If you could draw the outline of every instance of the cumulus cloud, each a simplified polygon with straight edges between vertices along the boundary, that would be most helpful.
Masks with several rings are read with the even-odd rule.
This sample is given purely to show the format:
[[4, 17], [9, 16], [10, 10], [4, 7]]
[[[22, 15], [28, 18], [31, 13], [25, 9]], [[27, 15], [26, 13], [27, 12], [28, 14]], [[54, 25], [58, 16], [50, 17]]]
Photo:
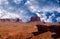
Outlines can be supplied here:
[[12, 0], [17, 4], [21, 3], [22, 0]]
[[0, 19], [12, 18], [15, 19], [15, 18], [19, 18], [21, 17], [17, 14], [8, 12], [9, 11], [1, 10], [0, 8]]
[[58, 23], [59, 21], [60, 23], [60, 17], [59, 17], [56, 19]]
[[[59, 6], [59, 0], [48, 0], [50, 1], [46, 0], [0, 0], [0, 18], [20, 18], [24, 21], [22, 22], [27, 22], [31, 20], [29, 19], [33, 16], [37, 16], [36, 15], [40, 17], [41, 21], [49, 22], [53, 22], [53, 20], [54, 18], [56, 22], [56, 19], [58, 23], [60, 21], [58, 21], [60, 17], [59, 15], [57, 18], [56, 13], [53, 12], [56, 11], [57, 11], [57, 15], [59, 11], [60, 14], [60, 6], [59, 8], [60, 4]], [[47, 16], [45, 15], [49, 13], [46, 12], [52, 13], [51, 15], [47, 15]], [[13, 15], [14, 15], [14, 16], [13, 17]], [[58, 17], [59, 17], [59, 18], [58, 19]]]

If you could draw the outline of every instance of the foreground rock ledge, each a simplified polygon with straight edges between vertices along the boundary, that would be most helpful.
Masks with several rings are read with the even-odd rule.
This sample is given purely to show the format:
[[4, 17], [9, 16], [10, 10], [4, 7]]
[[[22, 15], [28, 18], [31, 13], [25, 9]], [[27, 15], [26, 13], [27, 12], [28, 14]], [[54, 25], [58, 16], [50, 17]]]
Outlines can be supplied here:
[[[31, 23], [19, 23], [19, 22], [18, 23], [13, 23], [13, 22], [0, 22], [0, 39], [48, 39], [49, 38], [49, 39], [53, 39], [51, 36], [52, 35], [52, 33], [58, 33], [60, 28], [60, 23], [52, 24], [51, 23], [31, 22]], [[49, 37], [47, 37], [48, 35]], [[53, 26], [53, 27], [50, 27]], [[58, 30], [58, 32], [57, 31]], [[53, 30], [53, 31], [52, 30]], [[49, 35], [48, 34], [49, 34]]]

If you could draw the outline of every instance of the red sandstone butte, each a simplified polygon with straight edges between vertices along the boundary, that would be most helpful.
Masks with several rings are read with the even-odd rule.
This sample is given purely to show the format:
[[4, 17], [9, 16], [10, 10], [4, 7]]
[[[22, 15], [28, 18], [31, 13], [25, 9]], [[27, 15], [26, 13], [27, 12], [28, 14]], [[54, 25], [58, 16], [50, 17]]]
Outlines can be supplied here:
[[32, 16], [30, 21], [40, 21], [40, 17], [36, 16]]

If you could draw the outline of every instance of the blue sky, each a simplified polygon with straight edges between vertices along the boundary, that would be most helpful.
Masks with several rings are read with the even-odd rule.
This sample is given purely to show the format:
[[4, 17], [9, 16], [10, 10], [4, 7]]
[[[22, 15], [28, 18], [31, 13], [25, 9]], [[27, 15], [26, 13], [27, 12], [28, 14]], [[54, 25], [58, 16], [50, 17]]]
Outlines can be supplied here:
[[13, 18], [11, 19], [15, 18], [19, 18], [22, 19], [23, 22], [27, 22], [31, 20], [29, 19], [33, 16], [37, 16], [36, 15], [40, 17], [41, 19], [41, 21], [50, 22], [54, 23], [59, 22], [60, 22], [60, 1], [58, 0], [0, 0], [0, 17], [1, 19], [6, 18]]

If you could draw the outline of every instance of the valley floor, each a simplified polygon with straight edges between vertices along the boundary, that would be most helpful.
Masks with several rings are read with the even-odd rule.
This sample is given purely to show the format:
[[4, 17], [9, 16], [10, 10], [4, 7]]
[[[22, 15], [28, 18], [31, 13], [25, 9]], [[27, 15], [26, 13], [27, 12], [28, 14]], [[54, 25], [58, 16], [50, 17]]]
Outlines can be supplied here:
[[40, 34], [36, 36], [33, 35], [32, 32], [37, 32], [38, 31], [36, 25], [40, 23], [38, 22], [26, 23], [22, 23], [16, 22], [18, 23], [14, 22], [0, 22], [0, 39], [54, 39], [50, 36], [53, 34], [56, 34], [54, 33], [50, 33], [52, 32], [48, 31], [44, 33]]

